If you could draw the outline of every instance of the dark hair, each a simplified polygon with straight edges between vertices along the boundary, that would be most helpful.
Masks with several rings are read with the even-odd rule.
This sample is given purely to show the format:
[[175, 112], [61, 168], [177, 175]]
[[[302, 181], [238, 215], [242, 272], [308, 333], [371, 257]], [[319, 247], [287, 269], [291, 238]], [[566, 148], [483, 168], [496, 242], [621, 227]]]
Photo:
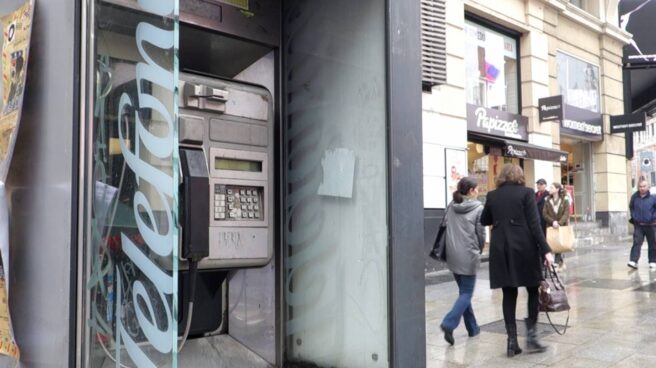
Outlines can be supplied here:
[[523, 171], [521, 167], [515, 164], [507, 163], [502, 168], [495, 181], [496, 186], [500, 187], [506, 184], [514, 184], [525, 185], [526, 182]]
[[464, 199], [463, 196], [467, 195], [471, 189], [475, 188], [479, 185], [476, 179], [472, 177], [462, 177], [458, 182], [457, 186], [457, 190], [453, 192], [453, 201], [456, 203], [462, 203]]

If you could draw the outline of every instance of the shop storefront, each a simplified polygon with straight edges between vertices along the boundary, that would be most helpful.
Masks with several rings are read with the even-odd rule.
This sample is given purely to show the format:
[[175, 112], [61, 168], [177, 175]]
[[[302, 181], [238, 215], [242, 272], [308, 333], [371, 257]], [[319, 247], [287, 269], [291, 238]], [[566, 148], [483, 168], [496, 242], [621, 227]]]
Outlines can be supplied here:
[[566, 162], [568, 158], [568, 152], [539, 146], [528, 143], [528, 135], [527, 131], [528, 119], [523, 116], [485, 108], [478, 106], [468, 105], [468, 138], [467, 161], [470, 175], [476, 177], [479, 183], [479, 199], [484, 200], [485, 194], [489, 191], [495, 189], [494, 180], [504, 163], [512, 163], [524, 167], [525, 160], [535, 160], [562, 163]]
[[28, 76], [25, 131], [18, 139], [15, 164], [25, 169], [10, 174], [8, 187], [12, 203], [12, 241], [16, 264], [10, 301], [23, 363], [30, 366], [121, 367], [267, 367], [272, 366], [425, 367], [425, 319], [421, 217], [421, 149], [415, 142], [421, 136], [418, 5], [400, 1], [365, 1], [97, 0], [78, 2], [51, 0], [35, 2], [34, 65]]
[[[510, 162], [524, 167], [524, 160], [537, 160], [549, 162], [562, 162], [567, 160], [567, 152], [557, 150], [528, 143], [529, 139], [528, 118], [519, 114], [521, 104], [519, 58], [519, 34], [472, 15], [465, 19], [465, 52], [466, 80], [465, 89], [467, 106], [466, 110], [467, 132], [467, 162], [468, 174], [477, 177], [480, 183], [479, 192], [483, 200], [487, 191], [494, 189], [494, 179], [503, 164]], [[452, 179], [447, 189], [447, 193], [456, 187]]]
[[595, 218], [594, 177], [593, 143], [603, 141], [604, 135], [599, 103], [600, 98], [599, 83], [599, 67], [563, 52], [558, 51], [556, 57], [558, 65], [558, 84], [561, 95], [543, 98], [539, 102], [540, 122], [559, 122], [560, 148], [571, 153], [568, 160], [561, 167], [560, 181], [573, 195], [575, 212], [574, 217], [579, 220], [592, 222]]

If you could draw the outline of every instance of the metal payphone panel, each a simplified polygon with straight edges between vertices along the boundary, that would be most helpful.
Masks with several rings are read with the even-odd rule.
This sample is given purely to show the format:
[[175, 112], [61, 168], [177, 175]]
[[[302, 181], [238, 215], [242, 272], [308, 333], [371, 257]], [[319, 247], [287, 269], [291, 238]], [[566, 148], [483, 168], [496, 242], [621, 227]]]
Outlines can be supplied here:
[[179, 137], [181, 146], [201, 148], [205, 153], [209, 170], [208, 204], [209, 208], [209, 256], [199, 262], [199, 269], [216, 269], [261, 266], [267, 264], [273, 255], [272, 187], [273, 175], [271, 162], [273, 158], [273, 98], [265, 88], [245, 83], [182, 73], [180, 84], [180, 124]]

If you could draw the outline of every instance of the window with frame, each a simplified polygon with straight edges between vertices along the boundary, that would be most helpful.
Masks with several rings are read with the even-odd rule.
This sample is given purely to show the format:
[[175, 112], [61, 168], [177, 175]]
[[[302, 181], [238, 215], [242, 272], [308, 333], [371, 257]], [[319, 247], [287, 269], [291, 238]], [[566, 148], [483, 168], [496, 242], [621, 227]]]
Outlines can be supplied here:
[[519, 114], [519, 98], [518, 39], [472, 21], [466, 19], [465, 29], [466, 97], [467, 103]]
[[599, 67], [580, 59], [557, 50], [556, 56], [557, 74], [559, 92], [563, 97], [566, 104], [595, 112], [600, 112]]

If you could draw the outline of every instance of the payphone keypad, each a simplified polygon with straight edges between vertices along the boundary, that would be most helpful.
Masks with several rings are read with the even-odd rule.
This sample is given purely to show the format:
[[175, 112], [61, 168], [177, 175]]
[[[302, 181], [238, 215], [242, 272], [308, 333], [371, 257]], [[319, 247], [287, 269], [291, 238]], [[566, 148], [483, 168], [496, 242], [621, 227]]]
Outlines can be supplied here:
[[239, 221], [261, 221], [264, 219], [263, 214], [262, 202], [263, 188], [259, 187], [215, 184], [214, 189], [214, 220]]

